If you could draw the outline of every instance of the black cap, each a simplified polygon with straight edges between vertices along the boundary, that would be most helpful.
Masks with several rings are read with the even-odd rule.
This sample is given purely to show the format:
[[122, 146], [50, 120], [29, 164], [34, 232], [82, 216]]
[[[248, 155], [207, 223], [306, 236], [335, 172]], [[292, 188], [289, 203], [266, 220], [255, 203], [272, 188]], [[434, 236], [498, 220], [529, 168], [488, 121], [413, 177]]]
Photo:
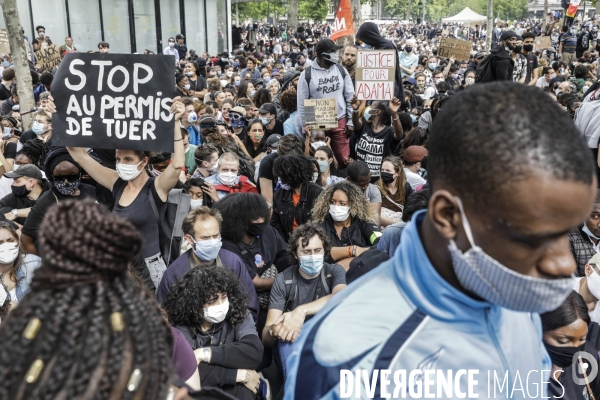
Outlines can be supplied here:
[[273, 103], [265, 103], [258, 109], [259, 113], [269, 113], [275, 115], [277, 115], [277, 111], [275, 105], [274, 107]]
[[13, 179], [20, 177], [28, 177], [40, 180], [44, 179], [43, 178], [42, 174], [39, 168], [34, 165], [30, 164], [20, 166], [17, 170], [5, 173], [4, 174], [5, 177]]
[[176, 37], [176, 39], [183, 39], [185, 38], [184, 35], [180, 34], [177, 34]]
[[316, 46], [316, 53], [319, 54], [337, 51], [338, 50], [342, 48], [342, 46], [337, 45], [330, 39], [326, 38], [319, 41]]
[[281, 135], [277, 134], [271, 134], [267, 139], [267, 147], [269, 147], [275, 149], [276, 149], [278, 145], [281, 138]]
[[519, 36], [513, 31], [507, 31], [503, 32], [500, 38], [500, 41], [503, 41], [513, 37], [517, 38], [515, 37]]

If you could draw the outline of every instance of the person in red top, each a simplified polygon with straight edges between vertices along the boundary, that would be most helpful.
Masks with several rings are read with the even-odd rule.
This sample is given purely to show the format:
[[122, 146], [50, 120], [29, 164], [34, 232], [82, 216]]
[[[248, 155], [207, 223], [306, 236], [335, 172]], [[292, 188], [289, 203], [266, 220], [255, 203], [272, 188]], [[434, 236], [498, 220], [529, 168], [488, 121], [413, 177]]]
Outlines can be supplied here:
[[258, 194], [258, 190], [254, 184], [249, 181], [247, 177], [239, 174], [240, 163], [239, 158], [235, 153], [229, 152], [224, 152], [217, 161], [217, 174], [208, 177], [204, 180], [215, 188], [208, 195], [216, 202], [231, 193], [248, 192]]

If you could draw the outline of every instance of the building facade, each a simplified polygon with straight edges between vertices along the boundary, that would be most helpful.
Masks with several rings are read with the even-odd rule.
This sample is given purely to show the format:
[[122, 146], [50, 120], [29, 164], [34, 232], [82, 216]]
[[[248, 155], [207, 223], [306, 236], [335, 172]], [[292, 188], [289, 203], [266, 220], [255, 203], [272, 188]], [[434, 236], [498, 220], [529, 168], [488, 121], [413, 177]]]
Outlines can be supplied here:
[[[21, 24], [30, 40], [37, 36], [34, 28], [39, 25], [45, 26], [47, 36], [56, 44], [63, 45], [67, 36], [72, 37], [74, 44], [79, 51], [97, 50], [97, 44], [101, 41], [109, 42], [111, 53], [143, 53], [145, 49], [160, 53], [167, 45], [169, 37], [174, 37], [179, 33], [183, 33], [188, 49], [194, 49], [199, 55], [206, 50], [212, 55], [231, 49], [231, 0], [17, 0]], [[0, 19], [0, 28], [5, 28], [3, 19]]]

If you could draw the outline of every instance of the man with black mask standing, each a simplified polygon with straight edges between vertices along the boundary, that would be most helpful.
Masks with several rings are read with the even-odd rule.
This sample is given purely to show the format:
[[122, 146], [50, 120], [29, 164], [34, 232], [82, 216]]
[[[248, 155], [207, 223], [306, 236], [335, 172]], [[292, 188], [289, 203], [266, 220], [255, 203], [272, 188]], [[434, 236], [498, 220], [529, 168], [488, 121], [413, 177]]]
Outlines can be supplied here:
[[538, 58], [533, 51], [534, 46], [534, 42], [536, 35], [532, 32], [526, 32], [522, 34], [523, 38], [523, 46], [521, 52], [526, 57], [527, 61], [527, 69], [525, 83], [530, 86], [534, 86], [538, 78], [538, 69], [539, 65], [538, 62]]
[[510, 53], [514, 51], [517, 43], [517, 34], [513, 31], [506, 31], [501, 34], [499, 45], [490, 51], [493, 57], [491, 61], [491, 65], [493, 80], [500, 81], [513, 81], [513, 74], [514, 62]]
[[300, 126], [304, 127], [306, 121], [304, 99], [324, 99], [335, 98], [337, 103], [338, 127], [328, 131], [328, 135], [331, 139], [331, 147], [339, 165], [345, 165], [350, 155], [349, 141], [346, 134], [346, 128], [352, 126], [352, 107], [350, 103], [354, 94], [354, 90], [351, 78], [346, 69], [339, 64], [339, 55], [338, 50], [342, 47], [337, 45], [331, 39], [323, 39], [315, 46], [317, 57], [311, 63], [300, 75], [297, 88], [297, 109], [300, 120]]

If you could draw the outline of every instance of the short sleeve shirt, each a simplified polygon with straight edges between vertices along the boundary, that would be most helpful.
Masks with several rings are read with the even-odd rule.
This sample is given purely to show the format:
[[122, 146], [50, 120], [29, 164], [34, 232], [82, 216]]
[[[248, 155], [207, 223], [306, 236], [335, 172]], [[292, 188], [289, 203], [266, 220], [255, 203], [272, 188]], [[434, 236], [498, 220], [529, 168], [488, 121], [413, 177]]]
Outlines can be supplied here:
[[371, 124], [369, 124], [363, 119], [362, 127], [358, 133], [356, 149], [357, 160], [364, 161], [370, 169], [372, 178], [377, 178], [380, 174], [381, 165], [384, 158], [392, 154], [394, 132], [394, 128], [390, 126], [386, 126], [380, 132], [374, 132], [371, 128]]

